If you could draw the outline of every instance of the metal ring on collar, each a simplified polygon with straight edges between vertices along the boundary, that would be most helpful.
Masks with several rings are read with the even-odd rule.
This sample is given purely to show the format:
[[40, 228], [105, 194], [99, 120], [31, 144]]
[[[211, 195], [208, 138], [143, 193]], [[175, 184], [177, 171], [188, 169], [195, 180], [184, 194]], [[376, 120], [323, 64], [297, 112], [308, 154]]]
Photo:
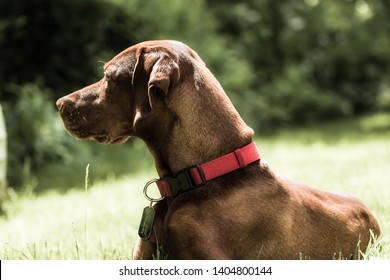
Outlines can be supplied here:
[[151, 198], [147, 193], [148, 187], [152, 184], [158, 181], [158, 179], [153, 179], [149, 181], [148, 181], [145, 186], [143, 190], [143, 193], [146, 199], [152, 203], [154, 202], [158, 202], [164, 199], [165, 197], [163, 196], [159, 198]]

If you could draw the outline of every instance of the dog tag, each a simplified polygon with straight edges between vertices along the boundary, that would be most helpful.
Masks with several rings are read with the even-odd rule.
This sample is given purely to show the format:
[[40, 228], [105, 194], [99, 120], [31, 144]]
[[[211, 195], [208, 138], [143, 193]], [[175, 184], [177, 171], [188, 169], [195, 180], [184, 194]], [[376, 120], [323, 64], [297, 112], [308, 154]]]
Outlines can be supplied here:
[[155, 210], [152, 206], [148, 206], [144, 208], [140, 224], [138, 234], [141, 239], [147, 239], [150, 237], [153, 227], [155, 215]]

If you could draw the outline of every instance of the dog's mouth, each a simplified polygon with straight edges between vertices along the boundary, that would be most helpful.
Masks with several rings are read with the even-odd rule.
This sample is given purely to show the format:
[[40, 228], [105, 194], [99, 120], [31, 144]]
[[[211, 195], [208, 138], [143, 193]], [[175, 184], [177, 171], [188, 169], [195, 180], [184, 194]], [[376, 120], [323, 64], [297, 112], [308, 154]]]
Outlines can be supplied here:
[[77, 112], [72, 112], [72, 114], [66, 117], [62, 116], [65, 128], [69, 134], [79, 140], [91, 139], [103, 144], [120, 144], [125, 142], [129, 139], [128, 133], [124, 132], [115, 131], [115, 130], [110, 131], [106, 129], [98, 129], [97, 123], [88, 123], [85, 117], [81, 117], [80, 118], [81, 114]]
[[127, 141], [129, 137], [127, 136], [110, 137], [106, 135], [98, 135], [84, 136], [76, 135], [73, 133], [71, 133], [74, 137], [80, 140], [82, 140], [89, 139], [94, 140], [102, 144], [121, 144]]
[[66, 129], [69, 133], [71, 135], [77, 139], [82, 140], [91, 139], [96, 141], [102, 144], [121, 144], [127, 141], [129, 137], [129, 136], [120, 135], [118, 136], [111, 136], [107, 133], [103, 132], [96, 133], [98, 132], [91, 132], [87, 129], [83, 129], [78, 126], [71, 126], [67, 125]]
[[96, 141], [100, 143], [107, 143], [108, 141], [108, 140], [107, 136], [93, 136], [92, 138]]
[[105, 144], [121, 144], [127, 141], [128, 140], [128, 136], [120, 136], [115, 138], [111, 138], [105, 135], [98, 135], [100, 136], [95, 136], [89, 137], [100, 143]]

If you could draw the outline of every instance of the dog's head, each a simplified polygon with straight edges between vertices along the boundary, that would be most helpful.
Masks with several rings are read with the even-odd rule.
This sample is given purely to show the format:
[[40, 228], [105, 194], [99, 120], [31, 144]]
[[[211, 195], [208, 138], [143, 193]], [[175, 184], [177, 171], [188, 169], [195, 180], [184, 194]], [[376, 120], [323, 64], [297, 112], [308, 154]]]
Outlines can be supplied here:
[[[155, 118], [168, 118], [172, 121], [173, 117], [160, 113], [166, 106], [165, 97], [178, 85], [181, 78], [181, 73], [196, 61], [196, 63], [203, 63], [197, 54], [185, 45], [175, 41], [150, 41], [136, 45], [125, 50], [116, 56], [104, 66], [104, 76], [100, 81], [61, 98], [56, 103], [68, 132], [78, 139], [94, 139], [102, 143], [121, 143], [126, 141], [129, 137], [141, 132], [142, 123], [148, 122], [147, 116]], [[186, 84], [182, 80], [180, 84]], [[165, 112], [170, 111], [165, 108]]]

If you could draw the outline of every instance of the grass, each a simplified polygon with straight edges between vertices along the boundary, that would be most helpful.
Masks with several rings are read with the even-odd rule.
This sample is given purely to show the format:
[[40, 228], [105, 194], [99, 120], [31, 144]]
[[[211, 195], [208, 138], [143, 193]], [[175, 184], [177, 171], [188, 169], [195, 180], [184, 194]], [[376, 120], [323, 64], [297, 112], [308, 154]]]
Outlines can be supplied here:
[[[142, 188], [149, 179], [157, 177], [152, 167], [143, 172], [116, 179], [90, 183], [88, 179], [94, 176], [94, 162], [88, 167], [85, 181], [80, 180], [80, 186], [64, 193], [62, 192], [48, 191], [38, 195], [30, 192], [23, 194], [10, 192], [9, 198], [5, 203], [6, 217], [0, 218], [0, 259], [131, 259], [132, 252], [142, 210], [148, 203], [143, 197]], [[390, 113], [382, 113], [364, 117], [297, 129], [284, 130], [274, 134], [255, 138], [262, 156], [277, 173], [325, 190], [348, 192], [362, 199], [374, 213], [382, 227], [382, 235], [367, 251], [365, 258], [390, 259], [390, 133]], [[81, 177], [86, 173], [85, 169], [79, 170]], [[143, 161], [142, 157], [133, 160]], [[151, 161], [148, 155], [145, 160]], [[145, 147], [143, 152], [148, 153]], [[258, 130], [257, 135], [262, 135]]]
[[[143, 179], [148, 175], [139, 175], [139, 177], [125, 178], [112, 182], [106, 182], [89, 187], [88, 191], [73, 190], [63, 195], [54, 192], [50, 192], [37, 197], [31, 196], [12, 197], [7, 203], [8, 214], [6, 219], [2, 219], [0, 223], [1, 232], [0, 237], [0, 258], [5, 259], [130, 259], [131, 255], [139, 220], [144, 202], [142, 195], [142, 189]], [[91, 167], [90, 177], [94, 171]]]

